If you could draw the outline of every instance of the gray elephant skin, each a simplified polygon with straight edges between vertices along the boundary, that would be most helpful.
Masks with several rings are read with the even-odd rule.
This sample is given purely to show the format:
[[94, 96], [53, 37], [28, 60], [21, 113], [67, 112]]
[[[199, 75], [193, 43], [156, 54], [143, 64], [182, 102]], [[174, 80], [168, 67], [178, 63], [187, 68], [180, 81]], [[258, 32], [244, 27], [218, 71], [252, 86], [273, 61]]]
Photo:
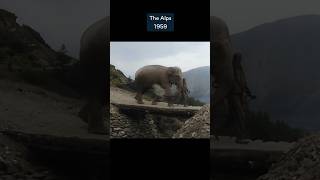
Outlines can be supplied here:
[[231, 93], [234, 84], [233, 63], [233, 50], [230, 37], [229, 30], [225, 22], [219, 18], [214, 16], [210, 16], [211, 45], [210, 51], [211, 55], [210, 58], [213, 63], [213, 74], [214, 80], [213, 84], [214, 88], [213, 99], [213, 108], [219, 106], [223, 102], [227, 95]]
[[220, 129], [226, 121], [227, 106], [226, 102], [227, 96], [231, 94], [233, 89], [234, 82], [233, 61], [233, 50], [230, 37], [229, 30], [226, 23], [218, 17], [212, 16], [210, 18], [210, 54], [210, 60], [213, 66], [211, 80], [214, 82], [211, 82], [211, 86], [213, 86], [213, 93], [211, 93], [212, 104], [213, 114], [214, 119], [211, 119], [210, 128], [210, 134], [214, 134], [217, 140]]
[[[182, 91], [182, 72], [180, 68], [176, 67], [167, 67], [159, 65], [150, 65], [142, 67], [138, 70], [137, 71], [135, 75], [135, 83], [137, 91], [137, 93], [135, 97], [137, 101], [137, 103], [142, 104], [143, 102], [142, 97], [144, 93], [150, 89], [152, 89], [154, 84], [156, 84], [160, 86], [165, 90], [165, 94], [164, 96], [168, 102], [168, 106], [172, 106], [173, 105], [171, 100], [173, 96], [170, 89], [172, 85], [176, 85], [179, 93]], [[158, 99], [156, 97], [151, 104], [156, 104]]]
[[[236, 127], [237, 131], [237, 138], [236, 142], [241, 143], [248, 143], [243, 139], [245, 132], [245, 122], [247, 109], [246, 96], [253, 97], [250, 92], [246, 82], [244, 72], [241, 63], [242, 56], [240, 52], [234, 52], [230, 38], [230, 34], [226, 23], [222, 20], [216, 17], [211, 17], [211, 35], [211, 43], [214, 45], [210, 47], [213, 54], [211, 61], [213, 62], [213, 75], [214, 79], [213, 86], [213, 115], [215, 122], [211, 124], [211, 132], [216, 129], [215, 135], [219, 134], [218, 129], [223, 127], [225, 122], [231, 120]], [[212, 127], [214, 123], [215, 128]]]
[[108, 94], [107, 85], [107, 74], [110, 51], [109, 16], [96, 22], [87, 28], [83, 34], [81, 39], [80, 46], [80, 69], [81, 69], [83, 89], [85, 93], [86, 103], [82, 109], [79, 114], [84, 121], [88, 123], [88, 131], [91, 133], [99, 133], [106, 134], [108, 130], [106, 125], [107, 107], [107, 92]]

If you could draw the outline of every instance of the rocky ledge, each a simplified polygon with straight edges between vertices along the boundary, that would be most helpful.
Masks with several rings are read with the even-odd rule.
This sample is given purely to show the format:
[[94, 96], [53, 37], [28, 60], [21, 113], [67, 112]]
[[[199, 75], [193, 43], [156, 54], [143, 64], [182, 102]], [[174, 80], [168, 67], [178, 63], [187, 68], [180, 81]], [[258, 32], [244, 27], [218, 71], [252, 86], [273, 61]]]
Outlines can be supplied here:
[[320, 134], [316, 135], [313, 135], [302, 139], [297, 142], [294, 147], [285, 154], [277, 163], [273, 164], [268, 173], [257, 179], [260, 180], [313, 180], [320, 179]]
[[180, 128], [174, 136], [174, 138], [209, 138], [210, 136], [210, 105], [206, 105], [202, 107], [200, 111], [191, 118], [186, 121], [182, 127], [183, 128]]

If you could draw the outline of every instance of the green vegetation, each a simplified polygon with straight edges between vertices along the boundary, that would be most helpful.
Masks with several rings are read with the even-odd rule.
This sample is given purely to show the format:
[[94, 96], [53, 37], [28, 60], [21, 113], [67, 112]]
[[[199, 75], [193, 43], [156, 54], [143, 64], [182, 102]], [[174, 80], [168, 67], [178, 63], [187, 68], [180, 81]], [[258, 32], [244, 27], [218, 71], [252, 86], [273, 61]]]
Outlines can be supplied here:
[[110, 64], [110, 85], [113, 86], [117, 86], [117, 87], [126, 85], [129, 81], [127, 77], [119, 70], [116, 69], [115, 66]]
[[206, 104], [204, 103], [203, 102], [196, 99], [192, 97], [188, 97], [187, 100], [187, 105], [194, 106], [202, 106]]
[[268, 141], [286, 141], [290, 142], [295, 141], [300, 138], [307, 134], [304, 130], [292, 127], [285, 122], [280, 120], [272, 121], [267, 113], [261, 112], [257, 112], [255, 113], [251, 112], [246, 122], [247, 135], [252, 139], [260, 139]]
[[[295, 128], [292, 127], [285, 122], [280, 120], [272, 121], [268, 113], [262, 112], [250, 112], [247, 119], [245, 121], [245, 128], [244, 137], [253, 140], [257, 139], [265, 141], [281, 141], [292, 142], [298, 140], [298, 139], [307, 135], [307, 132], [301, 129]], [[221, 121], [215, 120], [217, 121], [216, 126], [217, 126], [215, 130], [219, 136], [238, 136], [239, 130], [237, 122], [225, 120], [219, 120]]]
[[72, 60], [67, 54], [68, 52], [66, 47], [65, 44], [62, 44], [60, 48], [57, 52], [57, 63], [56, 61], [57, 66], [58, 66], [62, 67], [71, 63], [72, 61]]

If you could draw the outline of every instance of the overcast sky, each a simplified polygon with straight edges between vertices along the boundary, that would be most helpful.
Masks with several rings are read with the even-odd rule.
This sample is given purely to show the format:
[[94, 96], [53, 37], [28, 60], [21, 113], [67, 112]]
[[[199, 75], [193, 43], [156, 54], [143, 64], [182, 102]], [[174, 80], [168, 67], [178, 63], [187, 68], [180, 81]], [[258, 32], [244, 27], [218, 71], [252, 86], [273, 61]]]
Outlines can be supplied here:
[[124, 72], [127, 77], [130, 76], [133, 78], [136, 70], [146, 65], [152, 65], [177, 66], [181, 68], [183, 72], [191, 69], [203, 66], [210, 66], [210, 47], [209, 42], [112, 42], [111, 45], [110, 59], [110, 63], [116, 66], [116, 68]]
[[211, 7], [210, 11], [211, 15], [219, 16], [226, 21], [230, 29], [230, 32], [233, 33], [241, 32], [253, 27], [267, 22], [271, 22], [279, 19], [301, 15], [310, 14], [320, 14], [320, 0], [211, 0]]
[[[109, 4], [110, 0], [0, 0], [0, 8], [8, 10], [16, 14], [19, 18], [19, 22], [29, 25], [41, 34], [51, 47], [58, 49], [64, 42], [71, 56], [78, 57], [79, 49], [79, 43], [82, 32], [92, 23], [110, 13]], [[320, 14], [320, 0], [211, 0], [211, 15], [216, 15], [226, 20], [230, 28], [231, 33], [237, 33], [248, 29], [260, 24], [284, 18], [306, 14]]]

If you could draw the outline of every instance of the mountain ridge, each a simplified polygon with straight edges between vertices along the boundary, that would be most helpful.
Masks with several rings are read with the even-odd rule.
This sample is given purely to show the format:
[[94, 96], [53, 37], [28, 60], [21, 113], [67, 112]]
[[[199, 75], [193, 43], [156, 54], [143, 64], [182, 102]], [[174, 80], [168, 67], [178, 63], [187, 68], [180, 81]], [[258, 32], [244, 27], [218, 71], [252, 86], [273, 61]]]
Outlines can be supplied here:
[[201, 66], [203, 67], [199, 67], [192, 69], [191, 69], [183, 73], [184, 78], [186, 78], [188, 88], [189, 88], [190, 93], [189, 95], [201, 101], [206, 103], [210, 103], [210, 66]]
[[263, 24], [246, 31], [232, 35], [232, 41], [235, 48], [243, 53], [244, 57], [244, 68], [246, 72], [249, 86], [254, 94], [258, 97], [252, 104], [252, 108], [257, 111], [262, 111], [270, 113], [272, 119], [283, 120], [296, 127], [301, 127], [312, 130], [316, 129], [320, 130], [320, 123], [316, 121], [320, 116], [317, 112], [316, 106], [320, 103], [320, 96], [317, 95], [320, 90], [320, 74], [318, 71], [320, 56], [319, 52], [320, 30], [320, 15], [303, 15], [279, 20], [269, 23]]

